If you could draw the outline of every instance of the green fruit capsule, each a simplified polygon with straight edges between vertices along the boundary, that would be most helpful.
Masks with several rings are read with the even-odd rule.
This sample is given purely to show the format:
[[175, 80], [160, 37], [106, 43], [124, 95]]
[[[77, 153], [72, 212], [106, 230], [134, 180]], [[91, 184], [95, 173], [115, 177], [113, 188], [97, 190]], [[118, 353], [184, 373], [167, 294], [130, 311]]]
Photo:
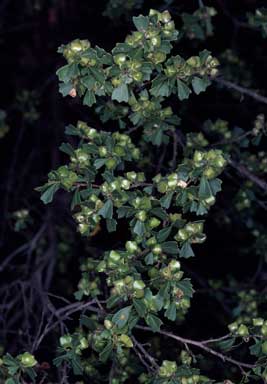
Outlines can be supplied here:
[[126, 179], [123, 179], [121, 182], [121, 188], [126, 190], [130, 190], [129, 189], [131, 185], [130, 181]]
[[216, 200], [214, 196], [212, 196], [208, 197], [208, 198], [204, 200], [207, 205], [210, 206], [214, 204]]
[[89, 65], [90, 61], [91, 60], [87, 57], [81, 57], [80, 62], [80, 63], [82, 66], [86, 66]]
[[177, 260], [171, 260], [170, 264], [169, 262], [169, 267], [172, 272], [176, 272], [179, 271], [181, 266], [179, 261]]
[[145, 293], [146, 292], [142, 289], [136, 289], [133, 295], [134, 297], [140, 299], [144, 297]]
[[71, 51], [76, 53], [81, 51], [83, 50], [83, 46], [81, 41], [77, 39], [75, 40], [70, 43], [70, 47]]
[[243, 324], [241, 324], [238, 329], [237, 332], [238, 335], [244, 337], [249, 335], [249, 332], [247, 326]]
[[155, 245], [152, 249], [152, 253], [156, 255], [158, 255], [162, 253], [162, 249], [160, 245]]
[[214, 168], [212, 167], [208, 167], [204, 170], [203, 175], [208, 179], [212, 179], [216, 176], [216, 172]]
[[133, 46], [134, 44], [134, 40], [133, 36], [129, 35], [128, 35], [125, 40], [125, 41], [128, 45]]
[[173, 31], [175, 29], [175, 25], [173, 21], [170, 21], [166, 23], [164, 27], [165, 30], [169, 31]]
[[177, 365], [176, 362], [172, 361], [164, 360], [159, 370], [159, 376], [162, 377], [170, 377], [175, 373], [177, 369]]
[[164, 71], [167, 77], [171, 77], [175, 76], [177, 72], [176, 68], [172, 65], [168, 66], [167, 66]]
[[159, 47], [161, 44], [161, 38], [158, 36], [153, 36], [150, 40], [151, 43], [153, 47]]
[[36, 358], [35, 360], [34, 356], [27, 352], [24, 353], [20, 355], [19, 354], [19, 358], [21, 362], [21, 363], [25, 368], [29, 368], [34, 367], [37, 363]]
[[166, 54], [163, 52], [156, 52], [153, 56], [153, 60], [155, 64], [158, 64], [164, 62], [166, 59]]
[[264, 324], [261, 328], [261, 333], [263, 336], [267, 336], [267, 326], [264, 322]]
[[115, 168], [117, 164], [116, 160], [113, 158], [109, 158], [105, 163], [105, 164], [107, 168], [108, 169], [110, 170]]
[[262, 318], [254, 318], [253, 321], [253, 325], [256, 326], [262, 326], [264, 323], [264, 319]]
[[108, 152], [107, 148], [104, 146], [100, 146], [98, 150], [100, 156], [103, 157], [107, 156]]
[[145, 288], [145, 285], [143, 281], [141, 280], [135, 280], [133, 283], [133, 288], [137, 290], [141, 290]]
[[89, 225], [84, 223], [80, 223], [78, 226], [78, 230], [82, 235], [86, 233], [89, 229]]
[[223, 168], [225, 166], [226, 162], [226, 161], [222, 156], [218, 156], [215, 161], [214, 165], [219, 168]]
[[145, 222], [147, 217], [147, 215], [146, 211], [142, 210], [140, 211], [136, 214], [136, 218], [142, 222]]
[[194, 68], [200, 67], [201, 63], [200, 58], [197, 56], [193, 56], [191, 57], [186, 61], [188, 65], [189, 65]]
[[83, 336], [80, 340], [80, 342], [79, 346], [81, 350], [87, 349], [89, 345], [88, 342], [88, 340], [84, 337]]
[[180, 229], [178, 232], [178, 236], [177, 236], [180, 240], [184, 241], [188, 239], [189, 238], [189, 234], [187, 230], [185, 229]]
[[140, 42], [143, 38], [143, 33], [139, 31], [135, 31], [137, 32], [134, 32], [132, 36], [133, 36], [133, 39], [135, 43], [136, 43]]
[[117, 252], [113, 250], [109, 253], [109, 260], [114, 261], [112, 262], [117, 262], [121, 259], [121, 255]]
[[161, 223], [162, 222], [158, 219], [154, 217], [150, 219], [148, 224], [151, 229], [158, 227]]
[[142, 81], [143, 77], [143, 76], [142, 72], [138, 71], [134, 71], [132, 74], [132, 77], [134, 81], [138, 82]]
[[113, 326], [113, 324], [110, 320], [106, 319], [104, 321], [104, 325], [107, 330], [110, 330]]
[[164, 181], [160, 181], [157, 185], [157, 188], [160, 193], [165, 193], [167, 191], [169, 182]]
[[111, 79], [111, 82], [114, 87], [119, 87], [121, 85], [122, 81], [119, 77], [115, 77]]
[[127, 348], [131, 348], [133, 347], [133, 343], [131, 339], [128, 335], [124, 334], [123, 334], [118, 337], [119, 342], [120, 342]]
[[167, 23], [171, 21], [171, 16], [168, 10], [166, 10], [161, 14], [161, 18], [162, 22]]
[[125, 246], [127, 251], [130, 253], [134, 253], [138, 251], [138, 246], [136, 242], [134, 241], [127, 241]]
[[262, 347], [261, 345], [262, 353], [266, 355], [267, 355], [267, 341], [263, 342]]
[[121, 53], [122, 54], [118, 54], [114, 56], [114, 61], [117, 65], [122, 66], [126, 61], [127, 60], [127, 56], [126, 55]]
[[192, 358], [187, 351], [183, 350], [183, 352], [182, 350], [180, 356], [182, 363], [182, 364], [186, 365], [190, 365], [192, 361]]
[[235, 322], [232, 323], [228, 325], [228, 330], [229, 328], [230, 332], [236, 332], [238, 328], [238, 324]]
[[114, 153], [119, 156], [121, 157], [125, 156], [126, 152], [125, 153], [125, 149], [124, 147], [120, 145], [116, 145], [114, 148]]
[[151, 246], [155, 245], [157, 242], [156, 243], [156, 239], [154, 236], [150, 238], [146, 241], [146, 245], [150, 247]]
[[200, 151], [195, 151], [193, 158], [193, 160], [195, 163], [199, 163], [199, 162], [203, 161], [204, 157], [204, 153]]

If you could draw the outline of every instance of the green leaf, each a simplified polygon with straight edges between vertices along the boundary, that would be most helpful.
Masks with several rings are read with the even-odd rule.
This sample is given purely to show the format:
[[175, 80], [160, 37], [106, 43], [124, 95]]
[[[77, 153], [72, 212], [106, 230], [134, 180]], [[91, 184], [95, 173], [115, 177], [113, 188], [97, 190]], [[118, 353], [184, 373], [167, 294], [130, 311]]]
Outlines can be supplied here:
[[5, 384], [17, 384], [17, 380], [16, 382], [13, 378], [8, 378], [5, 382]]
[[114, 314], [112, 318], [112, 322], [117, 325], [119, 329], [123, 328], [126, 325], [129, 318], [130, 313], [132, 308], [132, 306], [128, 306], [124, 308], [123, 308]]
[[145, 256], [145, 260], [144, 258], [146, 265], [153, 265], [154, 261], [154, 254], [151, 252], [150, 252]]
[[112, 219], [113, 213], [113, 203], [110, 199], [106, 201], [103, 207], [99, 210], [98, 214], [102, 216], [103, 218], [108, 219]]
[[174, 255], [179, 253], [179, 249], [177, 244], [176, 241], [169, 241], [167, 242], [166, 242], [162, 244], [161, 245], [163, 252], [165, 252], [169, 254], [174, 254]]
[[81, 204], [81, 198], [79, 189], [77, 188], [74, 193], [71, 204], [71, 210], [73, 210], [76, 206]]
[[160, 200], [161, 206], [167, 209], [169, 208], [173, 197], [174, 192], [169, 192], [165, 194]]
[[107, 229], [109, 233], [114, 232], [116, 231], [117, 225], [117, 221], [114, 219], [106, 219]]
[[50, 185], [41, 196], [41, 200], [42, 200], [44, 204], [48, 204], [48, 203], [52, 202], [54, 195], [59, 188], [60, 188], [60, 184], [59, 183], [55, 183], [51, 185]]
[[59, 86], [59, 91], [62, 95], [64, 97], [68, 95], [69, 95], [70, 92], [73, 88], [73, 84], [69, 82], [67, 83], [60, 83]]
[[135, 225], [133, 229], [133, 232], [137, 234], [138, 236], [142, 236], [145, 232], [145, 227], [144, 223], [138, 220], [137, 220]]
[[205, 91], [210, 84], [210, 82], [208, 78], [204, 78], [194, 77], [192, 81], [192, 86], [194, 91], [197, 95]]
[[105, 166], [106, 159], [100, 158], [102, 159], [96, 159], [94, 162], [94, 167], [97, 169], [101, 168], [104, 164]]
[[138, 31], [143, 31], [147, 29], [149, 24], [148, 18], [144, 16], [141, 15], [137, 17], [133, 17], [133, 22]]
[[184, 293], [184, 295], [190, 298], [193, 297], [194, 290], [190, 279], [187, 278], [180, 281], [176, 284], [178, 288], [180, 288]]
[[88, 105], [90, 107], [96, 103], [96, 100], [94, 92], [91, 90], [87, 90], [83, 100], [83, 104], [86, 105]]
[[143, 301], [144, 300], [138, 299], [133, 299], [133, 303], [134, 307], [136, 310], [139, 316], [143, 318], [145, 316], [146, 312], [146, 307]]
[[201, 177], [200, 185], [199, 188], [198, 197], [201, 199], [205, 199], [210, 197], [211, 195], [212, 197], [212, 191], [210, 187], [209, 182], [205, 177]]
[[101, 352], [99, 355], [99, 359], [103, 362], [105, 363], [108, 359], [111, 354], [113, 349], [113, 345], [111, 340], [109, 340], [109, 341], [105, 347]]
[[104, 72], [99, 70], [96, 68], [91, 67], [90, 70], [90, 71], [98, 83], [103, 84], [105, 80]]
[[113, 307], [118, 304], [121, 300], [121, 298], [122, 297], [118, 296], [113, 295], [115, 296], [110, 296], [107, 301], [107, 308], [109, 309]]
[[79, 75], [79, 69], [77, 64], [73, 63], [64, 66], [59, 69], [58, 69], [56, 73], [60, 81], [67, 83], [71, 80]]
[[165, 210], [161, 208], [154, 208], [149, 212], [153, 215], [154, 215], [162, 220], [164, 220], [168, 218], [168, 216]]
[[184, 258], [188, 258], [196, 256], [195, 255], [189, 242], [188, 241], [184, 243], [180, 251], [180, 257]]
[[162, 96], [163, 97], [168, 97], [170, 93], [170, 89], [168, 80], [163, 77], [161, 78], [160, 76], [160, 78], [153, 80], [152, 85], [150, 92], [153, 96], [158, 97]]
[[250, 346], [249, 348], [251, 355], [256, 356], [257, 356], [257, 357], [261, 355], [262, 351], [261, 345], [262, 345], [261, 341], [256, 341], [254, 345]]
[[217, 345], [221, 350], [225, 351], [229, 351], [233, 346], [235, 342], [235, 339], [233, 338], [228, 338], [230, 339], [223, 340], [219, 342], [216, 343], [216, 347]]
[[175, 302], [172, 302], [168, 307], [164, 314], [169, 320], [174, 321], [176, 320], [176, 306]]
[[181, 100], [188, 99], [188, 98], [191, 93], [191, 91], [189, 87], [182, 81], [178, 79], [177, 82], [177, 86], [178, 98]]
[[117, 100], [119, 102], [128, 102], [129, 98], [129, 94], [127, 85], [125, 84], [123, 84], [113, 90], [112, 95], [112, 100]]
[[74, 355], [71, 360], [71, 363], [73, 370], [74, 375], [81, 375], [83, 372], [83, 368], [81, 364], [80, 358], [76, 355]]
[[163, 324], [161, 320], [156, 316], [152, 314], [148, 314], [145, 319], [146, 322], [150, 328], [151, 328], [153, 332], [157, 332], [159, 331], [162, 324]]
[[92, 331], [95, 330], [95, 321], [91, 318], [85, 315], [81, 315], [80, 318], [80, 325], [87, 327], [88, 329]]
[[212, 191], [212, 194], [215, 195], [222, 190], [221, 187], [222, 181], [220, 179], [216, 178], [209, 181], [209, 183], [210, 187]]
[[62, 143], [60, 147], [59, 148], [60, 150], [70, 156], [72, 156], [74, 153], [74, 151], [72, 147], [69, 143]]
[[171, 232], [172, 228], [172, 226], [170, 226], [165, 228], [164, 228], [159, 231], [156, 236], [158, 242], [161, 243], [165, 241], [169, 236]]
[[33, 368], [27, 368], [25, 373], [26, 373], [29, 377], [34, 383], [35, 377], [36, 379], [37, 374]]

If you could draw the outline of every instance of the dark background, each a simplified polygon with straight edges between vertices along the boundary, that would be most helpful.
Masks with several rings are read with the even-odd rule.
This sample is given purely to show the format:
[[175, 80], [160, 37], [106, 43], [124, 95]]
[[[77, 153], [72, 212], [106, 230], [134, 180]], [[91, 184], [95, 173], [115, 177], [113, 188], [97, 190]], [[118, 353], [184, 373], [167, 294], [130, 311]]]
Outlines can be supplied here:
[[[57, 149], [64, 138], [64, 126], [81, 119], [99, 127], [99, 122], [88, 107], [83, 107], [75, 100], [62, 97], [58, 92], [58, 84], [55, 72], [65, 62], [57, 52], [58, 46], [77, 38], [85, 38], [110, 51], [117, 41], [122, 41], [132, 27], [127, 16], [114, 21], [102, 15], [108, 1], [76, 0], [41, 1], [11, 0], [1, 0], [0, 5], [0, 108], [6, 111], [10, 132], [0, 141], [1, 169], [0, 229], [1, 261], [33, 237], [44, 222], [49, 221], [46, 231], [47, 238], [44, 248], [52, 242], [54, 247], [50, 268], [45, 270], [49, 275], [46, 290], [71, 298], [79, 277], [78, 260], [97, 246], [105, 249], [118, 240], [102, 232], [87, 245], [75, 232], [75, 225], [69, 213], [67, 195], [58, 193], [53, 204], [46, 207], [40, 202], [38, 193], [33, 189], [45, 182], [48, 172], [67, 160]], [[253, 87], [264, 94], [267, 86], [267, 59], [266, 40], [262, 39], [259, 33], [250, 29], [236, 27], [234, 20], [244, 21], [248, 11], [254, 12], [257, 7], [265, 5], [267, 1], [253, 0], [216, 0], [205, 1], [205, 5], [213, 5], [219, 13], [214, 19], [215, 35], [204, 42], [182, 40], [174, 51], [186, 57], [207, 47], [216, 56], [231, 47], [245, 63], [245, 68], [253, 78]], [[195, 286], [201, 287], [204, 278], [223, 278], [229, 273], [241, 281], [249, 280], [258, 268], [258, 256], [245, 254], [242, 250], [250, 247], [252, 241], [241, 217], [236, 213], [230, 226], [222, 227], [220, 219], [208, 221], [206, 230], [208, 241], [196, 249], [198, 258], [188, 263], [188, 274], [192, 275]], [[185, 102], [188, 112], [182, 117], [185, 129], [195, 130], [207, 119], [224, 118], [234, 126], [249, 128], [257, 114], [264, 112], [265, 107], [250, 99], [243, 100], [226, 90], [210, 87], [207, 93], [190, 99]], [[218, 319], [216, 313], [222, 309], [215, 299], [199, 295], [192, 311], [197, 314], [198, 321], [192, 325], [196, 334], [205, 337], [213, 333], [220, 334], [222, 324], [232, 316], [226, 311], [224, 319]], [[14, 295], [17, 291], [12, 291], [12, 281], [30, 282], [38, 265], [38, 252], [35, 252], [30, 269], [23, 258], [14, 260], [14, 264], [0, 273], [1, 289]], [[10, 352], [18, 352], [27, 342], [24, 338], [7, 332], [9, 322], [4, 320], [0, 336]], [[179, 29], [180, 23], [179, 12], [194, 12], [198, 6], [198, 0], [176, 0], [169, 8]], [[12, 212], [22, 208], [29, 208], [32, 222], [27, 229], [19, 233], [15, 232]], [[233, 209], [231, 199], [233, 189], [225, 182], [225, 192], [219, 199], [220, 210], [227, 215]], [[70, 248], [63, 261], [66, 271], [62, 272], [58, 266], [58, 250], [63, 238], [68, 240]], [[150, 7], [164, 9], [164, 1], [146, 1], [142, 12], [146, 13]], [[18, 100], [23, 91], [30, 92], [30, 101], [22, 102]], [[18, 315], [10, 327], [14, 330], [21, 319]], [[49, 359], [49, 348], [44, 345], [42, 355]], [[34, 106], [38, 116], [33, 120], [29, 112]], [[19, 311], [15, 304], [9, 313], [9, 317]], [[215, 309], [211, 315], [211, 305]]]

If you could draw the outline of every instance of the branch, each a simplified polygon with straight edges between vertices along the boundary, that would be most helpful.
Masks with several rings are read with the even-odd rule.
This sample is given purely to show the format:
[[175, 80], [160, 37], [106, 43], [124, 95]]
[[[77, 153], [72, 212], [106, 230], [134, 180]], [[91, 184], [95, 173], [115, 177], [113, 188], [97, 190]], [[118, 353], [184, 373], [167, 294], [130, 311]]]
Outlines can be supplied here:
[[[236, 360], [221, 353], [216, 351], [213, 349], [207, 346], [207, 341], [197, 341], [185, 338], [178, 336], [166, 331], [158, 331], [158, 334], [160, 334], [176, 340], [181, 343], [187, 345], [187, 344], [195, 346], [219, 358], [225, 362], [228, 362], [233, 364], [237, 366], [242, 370], [244, 369], [242, 368], [247, 368], [251, 369], [256, 367], [256, 365], [254, 364], [243, 363], [243, 362]], [[153, 332], [149, 327], [143, 326], [136, 326], [135, 328], [142, 330], [147, 331]]]
[[252, 90], [246, 88], [231, 82], [222, 78], [215, 78], [214, 81], [226, 87], [227, 88], [233, 89], [242, 94], [245, 95], [249, 96], [262, 103], [267, 104], [267, 97], [265, 97]]
[[[159, 365], [157, 364], [155, 359], [148, 353], [142, 345], [142, 344], [137, 341], [133, 335], [132, 337], [131, 337], [134, 343], [134, 346], [141, 351], [144, 357], [150, 362], [153, 367], [154, 365], [154, 369], [159, 369]], [[137, 352], [136, 349], [135, 351]], [[139, 357], [139, 354], [138, 355]]]
[[261, 179], [257, 176], [250, 172], [244, 165], [236, 163], [235, 161], [231, 160], [229, 160], [229, 164], [235, 169], [243, 176], [251, 181], [259, 187], [265, 192], [267, 191], [267, 182]]

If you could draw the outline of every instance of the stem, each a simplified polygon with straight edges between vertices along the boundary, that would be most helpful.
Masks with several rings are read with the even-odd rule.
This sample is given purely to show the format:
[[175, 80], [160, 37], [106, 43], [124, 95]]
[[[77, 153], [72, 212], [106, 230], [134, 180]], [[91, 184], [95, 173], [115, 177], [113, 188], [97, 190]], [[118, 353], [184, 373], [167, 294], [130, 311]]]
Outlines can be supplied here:
[[[187, 344], [195, 346], [221, 359], [222, 361], [231, 363], [237, 366], [242, 370], [242, 368], [247, 368], [251, 369], [256, 367], [256, 365], [254, 364], [243, 363], [243, 362], [236, 360], [221, 353], [216, 351], [213, 349], [207, 346], [207, 341], [197, 341], [185, 338], [178, 336], [166, 331], [158, 331], [159, 334], [163, 335], [176, 340], [181, 343], [187, 345]], [[136, 326], [135, 328], [142, 330], [147, 331], [153, 332], [149, 327], [143, 326]]]
[[241, 86], [233, 83], [229, 81], [222, 78], [215, 78], [214, 81], [226, 87], [227, 88], [233, 89], [244, 95], [250, 96], [256, 100], [265, 104], [267, 104], [267, 98], [261, 95], [254, 91]]

